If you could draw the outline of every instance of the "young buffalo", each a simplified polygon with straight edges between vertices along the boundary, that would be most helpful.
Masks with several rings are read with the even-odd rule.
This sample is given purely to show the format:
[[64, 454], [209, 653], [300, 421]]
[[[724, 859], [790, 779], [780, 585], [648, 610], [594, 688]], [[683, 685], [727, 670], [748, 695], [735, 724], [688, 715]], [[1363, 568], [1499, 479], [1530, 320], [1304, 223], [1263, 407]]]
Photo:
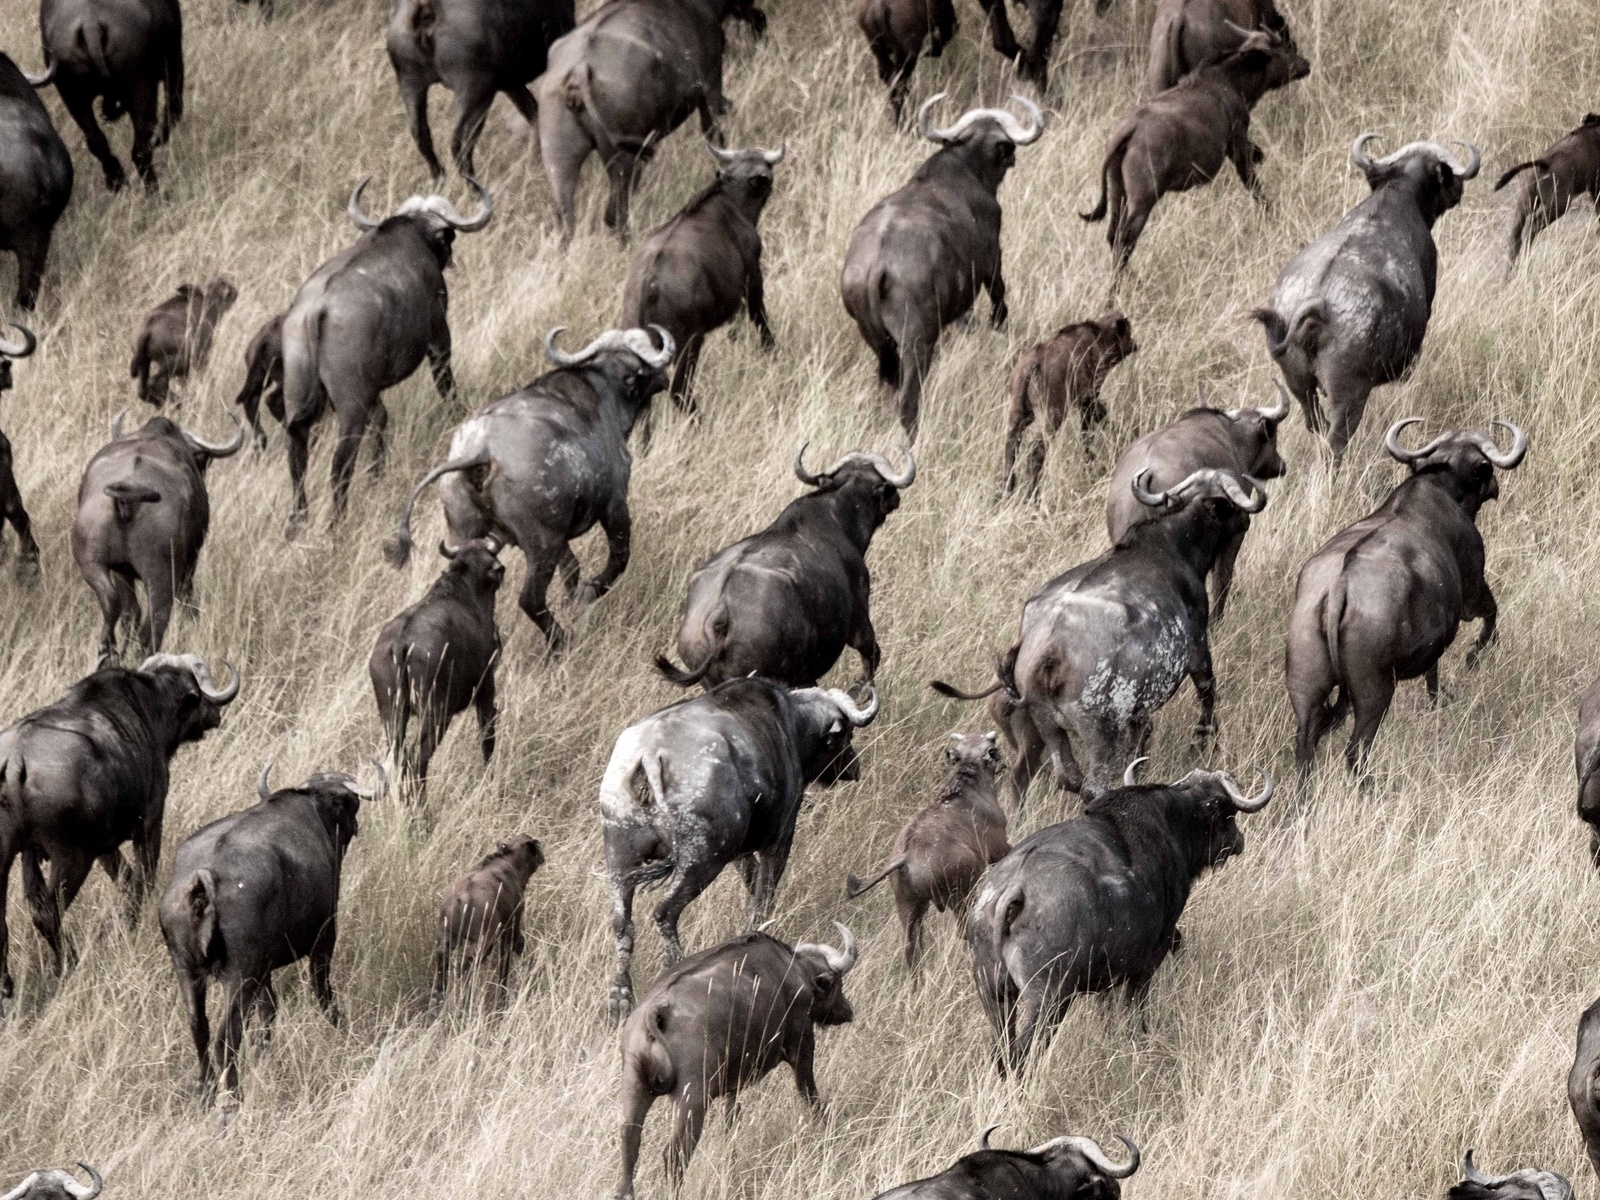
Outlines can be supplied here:
[[864, 884], [853, 874], [847, 876], [846, 896], [853, 899], [890, 877], [905, 941], [906, 966], [912, 966], [920, 949], [922, 925], [929, 906], [952, 911], [963, 925], [971, 893], [986, 868], [1009, 853], [1006, 817], [996, 798], [996, 778], [1002, 763], [995, 732], [982, 735], [953, 734], [954, 745], [945, 748], [945, 757], [953, 768], [934, 802], [915, 814], [897, 836], [888, 865]]
[[941, 57], [944, 48], [954, 37], [958, 21], [952, 0], [854, 0], [854, 16], [868, 42], [876, 61], [881, 82], [889, 87], [889, 100], [897, 125], [904, 120], [904, 103], [910, 88], [910, 79], [925, 47], [929, 57]]
[[522, 928], [526, 884], [545, 860], [539, 840], [527, 835], [518, 835], [506, 841], [453, 883], [442, 899], [433, 970], [432, 1005], [436, 1009], [443, 1003], [452, 966], [459, 982], [480, 965], [494, 958], [498, 995], [507, 997], [511, 960], [522, 953], [525, 945]]
[[1495, 185], [1496, 192], [1505, 187], [1522, 172], [1531, 171], [1522, 181], [1508, 227], [1508, 256], [1513, 265], [1521, 252], [1549, 225], [1564, 215], [1574, 200], [1586, 194], [1600, 202], [1600, 114], [1586, 114], [1581, 125], [1555, 142], [1537, 159], [1519, 164], [1504, 173]]
[[1473, 1151], [1469, 1148], [1463, 1157], [1462, 1168], [1465, 1179], [1453, 1186], [1447, 1194], [1447, 1200], [1573, 1200], [1573, 1191], [1569, 1182], [1560, 1175], [1529, 1167], [1507, 1175], [1492, 1178], [1483, 1176], [1473, 1164]]
[[138, 382], [138, 398], [159, 408], [167, 401], [172, 383], [203, 371], [208, 361], [217, 324], [237, 299], [237, 288], [231, 280], [220, 276], [202, 287], [187, 283], [180, 286], [175, 295], [149, 311], [134, 342], [129, 374]]
[[1004, 491], [1009, 495], [1016, 487], [1016, 460], [1025, 430], [1038, 417], [1043, 417], [1044, 433], [1032, 449], [1026, 463], [1028, 496], [1035, 498], [1047, 449], [1046, 437], [1053, 437], [1063, 423], [1069, 403], [1077, 409], [1086, 452], [1090, 453], [1088, 444], [1090, 426], [1104, 421], [1108, 412], [1098, 397], [1108, 372], [1137, 350], [1127, 318], [1118, 310], [1095, 319], [1068, 325], [1023, 354], [1010, 376], [1006, 439], [1002, 468]]

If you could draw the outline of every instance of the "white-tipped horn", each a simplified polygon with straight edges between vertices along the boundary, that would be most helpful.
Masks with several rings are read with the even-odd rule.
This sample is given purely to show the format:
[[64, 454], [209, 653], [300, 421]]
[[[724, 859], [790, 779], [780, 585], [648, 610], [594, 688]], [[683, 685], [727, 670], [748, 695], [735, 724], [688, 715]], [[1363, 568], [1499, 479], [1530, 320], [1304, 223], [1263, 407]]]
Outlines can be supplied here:
[[1424, 418], [1413, 416], [1399, 420], [1392, 424], [1386, 432], [1384, 440], [1385, 449], [1396, 461], [1408, 465], [1425, 457], [1445, 443], [1451, 436], [1447, 433], [1440, 435], [1424, 446], [1415, 450], [1408, 450], [1402, 446], [1399, 440], [1399, 434], [1410, 425], [1422, 423]]
[[946, 140], [942, 133], [932, 125], [929, 116], [931, 109], [946, 98], [947, 92], [941, 90], [923, 102], [918, 111], [918, 125], [922, 134], [926, 139], [943, 145]]
[[21, 333], [21, 340], [17, 342], [11, 342], [0, 340], [0, 354], [8, 358], [18, 359], [30, 356], [36, 348], [37, 340], [34, 334], [26, 327], [13, 321], [10, 325]]
[[1446, 160], [1458, 177], [1464, 182], [1472, 179], [1478, 174], [1481, 164], [1481, 154], [1474, 144], [1459, 139], [1453, 139], [1447, 144], [1464, 148], [1468, 156], [1465, 165], [1452, 155]]
[[860, 727], [870, 723], [879, 709], [880, 699], [875, 689], [869, 687], [869, 699], [864, 707], [858, 707], [850, 695], [841, 689], [833, 688], [824, 689], [824, 693], [852, 726]]
[[1009, 111], [999, 108], [979, 108], [966, 111], [951, 127], [941, 129], [932, 127], [926, 120], [927, 110], [935, 100], [943, 98], [944, 92], [924, 104], [921, 113], [923, 134], [930, 140], [947, 145], [957, 141], [978, 122], [986, 119], [995, 121], [1013, 144], [1019, 146], [1032, 144], [1042, 135], [1043, 114], [1036, 104], [1019, 94], [1012, 94], [1011, 100], [1026, 107], [1032, 122], [1027, 128]]
[[1464, 1154], [1462, 1162], [1462, 1170], [1467, 1180], [1481, 1186], [1493, 1189], [1497, 1188], [1507, 1182], [1512, 1176], [1488, 1177], [1484, 1176], [1477, 1168], [1473, 1160], [1474, 1152], [1473, 1148], [1468, 1148]]
[[980, 1135], [979, 1140], [979, 1145], [980, 1151], [991, 1151], [990, 1138], [993, 1132], [1002, 1127], [1004, 1123], [998, 1122], [991, 1124], [984, 1129]]
[[762, 149], [759, 152], [769, 167], [778, 165], [786, 157], [786, 143], [782, 143], [776, 151]]
[[848, 927], [837, 921], [833, 921], [840, 934], [843, 945], [841, 950], [825, 944], [807, 944], [796, 948], [796, 953], [809, 949], [819, 951], [831, 972], [841, 977], [853, 969], [859, 959], [859, 950], [854, 936]]
[[1287, 417], [1290, 411], [1291, 403], [1291, 394], [1281, 379], [1274, 378], [1274, 382], [1279, 398], [1278, 404], [1272, 408], [1257, 407], [1261, 419], [1271, 424], [1277, 424]]
[[238, 695], [241, 684], [241, 676], [235, 667], [226, 660], [222, 660], [222, 665], [229, 671], [230, 683], [222, 688], [217, 688], [209, 667], [204, 660], [194, 655], [185, 655], [182, 660], [190, 670], [201, 693], [208, 702], [220, 705], [227, 705]]
[[719, 163], [726, 164], [736, 161], [739, 156], [737, 151], [731, 151], [719, 147], [707, 140], [706, 145], [708, 150]]
[[1231, 776], [1225, 772], [1219, 772], [1220, 780], [1236, 810], [1242, 813], [1253, 813], [1262, 810], [1270, 800], [1274, 792], [1274, 784], [1269, 771], [1262, 767], [1259, 772], [1264, 781], [1262, 790], [1253, 797], [1245, 797]]
[[1472, 435], [1474, 440], [1491, 463], [1498, 468], [1507, 470], [1516, 468], [1525, 456], [1528, 446], [1528, 436], [1517, 426], [1507, 421], [1494, 418], [1490, 425], [1504, 428], [1512, 432], [1513, 442], [1509, 451], [1501, 452], [1492, 440], [1480, 434]]
[[1368, 131], [1359, 135], [1353, 144], [1351, 154], [1352, 162], [1364, 172], [1369, 172], [1375, 164], [1367, 154], [1365, 148], [1368, 143], [1383, 138], [1381, 133]]
[[183, 436], [193, 446], [213, 458], [227, 458], [238, 452], [244, 443], [247, 426], [242, 417], [235, 413], [236, 429], [234, 437], [228, 442], [213, 444], [204, 441], [190, 430], [182, 429]]
[[33, 88], [40, 88], [48, 85], [54, 81], [57, 71], [57, 63], [54, 57], [46, 52], [46, 63], [44, 71], [38, 74], [31, 74], [25, 71], [23, 73], [25, 79]]
[[439, 198], [435, 210], [442, 219], [459, 232], [475, 232], [481, 230], [488, 224], [493, 211], [493, 203], [491, 193], [481, 182], [469, 175], [464, 174], [463, 178], [478, 194], [479, 210], [470, 217], [463, 217], [449, 201]]
[[1123, 777], [1123, 786], [1131, 787], [1136, 785], [1136, 771], [1143, 764], [1149, 761], [1149, 756], [1141, 756], [1131, 761], [1125, 769]]
[[1146, 485], [1153, 472], [1148, 468], [1137, 473], [1131, 485], [1132, 493], [1139, 502], [1148, 507], [1160, 507], [1166, 502], [1169, 493], [1165, 491], [1155, 492], [1149, 490]]
[[799, 481], [808, 486], [816, 487], [821, 485], [825, 477], [812, 473], [804, 465], [803, 456], [810, 443], [805, 441], [797, 452], [794, 462], [794, 473]]
[[1058, 1148], [1075, 1149], [1105, 1178], [1120, 1180], [1131, 1176], [1138, 1168], [1142, 1156], [1137, 1145], [1125, 1136], [1116, 1134], [1130, 1152], [1130, 1158], [1126, 1163], [1118, 1164], [1109, 1159], [1102, 1148], [1092, 1139], [1078, 1135], [1066, 1135], [1052, 1139], [1029, 1150], [1029, 1154], [1043, 1154]]

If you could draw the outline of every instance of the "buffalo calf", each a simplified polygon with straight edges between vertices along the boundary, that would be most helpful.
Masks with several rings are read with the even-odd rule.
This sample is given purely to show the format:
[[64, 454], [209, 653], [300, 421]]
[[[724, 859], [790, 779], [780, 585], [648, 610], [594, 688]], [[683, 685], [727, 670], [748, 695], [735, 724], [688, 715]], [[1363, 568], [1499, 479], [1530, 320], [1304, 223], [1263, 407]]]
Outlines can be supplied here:
[[1585, 195], [1600, 201], [1600, 114], [1585, 114], [1582, 124], [1556, 141], [1537, 159], [1514, 166], [1503, 174], [1494, 186], [1496, 191], [1503, 189], [1523, 172], [1531, 172], [1523, 178], [1512, 209], [1508, 225], [1507, 247], [1509, 260], [1514, 264], [1519, 255], [1544, 229], [1564, 215], [1574, 200]]
[[889, 87], [889, 100], [897, 124], [903, 120], [903, 110], [912, 74], [925, 48], [929, 57], [941, 57], [944, 48], [953, 39], [958, 23], [953, 0], [854, 0], [854, 16], [868, 43], [876, 61], [880, 80]]
[[175, 295], [150, 310], [134, 342], [129, 375], [138, 381], [138, 398], [160, 408], [167, 400], [172, 384], [206, 369], [217, 324], [238, 297], [237, 287], [226, 277], [217, 277], [203, 287], [187, 283], [180, 286]]
[[434, 957], [431, 1000], [435, 1009], [443, 1002], [452, 968], [459, 981], [469, 972], [493, 959], [499, 996], [507, 996], [512, 957], [522, 954], [525, 946], [522, 926], [526, 885], [534, 872], [546, 862], [539, 840], [527, 835], [518, 835], [500, 845], [450, 886], [441, 902], [438, 934]]
[[961, 1157], [944, 1172], [882, 1192], [875, 1200], [997, 1200], [1001, 1197], [1031, 1200], [1120, 1200], [1121, 1182], [1137, 1170], [1141, 1160], [1139, 1149], [1129, 1138], [1117, 1135], [1129, 1151], [1129, 1161], [1117, 1164], [1089, 1137], [1064, 1135], [1027, 1150], [993, 1150], [988, 1141], [997, 1124], [982, 1132], [979, 1151]]
[[[38, 566], [39, 549], [31, 530], [31, 524], [15, 480], [12, 448], [9, 439], [0, 431], [0, 561], [5, 557], [4, 523], [9, 523], [15, 530], [19, 544], [18, 573]], [[0, 395], [13, 388], [11, 361], [33, 354], [37, 342], [32, 332], [20, 325], [13, 325], [22, 336], [19, 342], [0, 342]]]
[[77, 1165], [89, 1175], [92, 1182], [86, 1185], [79, 1182], [70, 1171], [62, 1170], [35, 1171], [26, 1176], [17, 1187], [0, 1196], [0, 1200], [94, 1200], [103, 1190], [103, 1181], [97, 1170], [80, 1161]]

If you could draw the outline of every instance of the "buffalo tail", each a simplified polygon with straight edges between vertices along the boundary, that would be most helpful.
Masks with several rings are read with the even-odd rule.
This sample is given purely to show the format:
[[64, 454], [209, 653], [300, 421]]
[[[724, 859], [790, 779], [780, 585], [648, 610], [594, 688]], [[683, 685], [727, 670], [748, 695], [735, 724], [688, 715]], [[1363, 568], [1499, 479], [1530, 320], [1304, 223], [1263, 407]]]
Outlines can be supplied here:
[[1543, 170], [1548, 170], [1549, 165], [1546, 160], [1532, 160], [1518, 164], [1503, 173], [1496, 183], [1493, 190], [1498, 191], [1504, 188], [1516, 176], [1520, 173], [1531, 168], [1537, 168]]
[[1343, 686], [1343, 679], [1339, 645], [1342, 620], [1346, 604], [1346, 592], [1342, 574], [1323, 601], [1323, 634], [1333, 680]]
[[112, 483], [104, 487], [103, 491], [113, 502], [115, 519], [122, 524], [126, 524], [132, 520], [137, 511], [138, 506], [148, 503], [158, 503], [161, 499], [161, 494], [150, 488], [128, 483]]
[[185, 919], [181, 939], [172, 949], [182, 957], [188, 970], [199, 970], [221, 962], [223, 954], [217, 923], [216, 900], [216, 878], [211, 870], [203, 868], [195, 871], [181, 886], [181, 900]]
[[1110, 147], [1103, 162], [1100, 180], [1100, 192], [1096, 207], [1091, 212], [1078, 214], [1082, 220], [1092, 223], [1105, 219], [1108, 209], [1108, 197], [1110, 173], [1114, 170], [1120, 171], [1128, 140], [1134, 130], [1130, 127], [1123, 132], [1121, 137]]
[[893, 860], [871, 879], [863, 883], [853, 874], [848, 874], [846, 882], [846, 898], [853, 899], [872, 889], [889, 876], [903, 867], [907, 861], [906, 856], [902, 855]]
[[654, 664], [658, 672], [668, 681], [680, 687], [688, 687], [699, 683], [705, 678], [716, 658], [714, 652], [697, 668], [693, 670], [678, 667], [664, 654], [655, 655]]
[[942, 680], [935, 679], [930, 681], [928, 685], [934, 691], [949, 698], [964, 701], [973, 701], [983, 699], [1004, 688], [1005, 684], [998, 680], [985, 689], [977, 692], [968, 692], [960, 690], [953, 685]]
[[408, 563], [413, 544], [410, 528], [411, 519], [415, 503], [424, 489], [443, 475], [489, 465], [491, 460], [488, 450], [481, 450], [471, 457], [451, 460], [431, 470], [415, 487], [403, 512], [394, 538], [385, 543], [383, 550], [386, 561], [397, 570]]

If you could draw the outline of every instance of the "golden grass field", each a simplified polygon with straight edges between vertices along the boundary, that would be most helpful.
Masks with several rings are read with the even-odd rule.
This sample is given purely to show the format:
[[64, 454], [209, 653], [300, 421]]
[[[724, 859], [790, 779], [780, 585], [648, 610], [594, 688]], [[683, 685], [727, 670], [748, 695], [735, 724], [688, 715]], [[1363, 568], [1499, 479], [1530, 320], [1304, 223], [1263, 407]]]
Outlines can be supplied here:
[[[1103, 135], [1142, 92], [1152, 0], [1116, 0], [1106, 19], [1069, 5], [1046, 106], [1051, 121], [1002, 187], [1011, 323], [949, 330], [924, 403], [918, 479], [871, 549], [884, 711], [862, 736], [863, 780], [811, 797], [778, 898], [777, 935], [822, 938], [843, 918], [862, 936], [853, 1024], [818, 1037], [826, 1117], [810, 1117], [783, 1070], [749, 1093], [733, 1132], [714, 1119], [686, 1178], [686, 1196], [855, 1200], [944, 1167], [996, 1120], [1000, 1145], [1126, 1131], [1146, 1154], [1126, 1193], [1137, 1200], [1441, 1195], [1468, 1144], [1489, 1171], [1540, 1164], [1596, 1195], [1563, 1092], [1577, 1016], [1600, 984], [1597, 882], [1574, 811], [1570, 744], [1578, 692], [1596, 670], [1600, 237], [1584, 204], [1505, 277], [1498, 171], [1532, 155], [1594, 108], [1600, 32], [1592, 0], [1283, 0], [1313, 74], [1256, 110], [1270, 210], [1259, 212], [1233, 176], [1160, 205], [1118, 293], [1142, 350], [1111, 377], [1094, 460], [1068, 435], [1051, 452], [1039, 505], [995, 501], [1007, 370], [1018, 352], [1063, 323], [1104, 311], [1110, 279], [1103, 229], [1073, 215], [1093, 202]], [[334, 980], [346, 1028], [325, 1024], [298, 969], [285, 974], [275, 1044], [246, 1061], [243, 1101], [230, 1125], [193, 1100], [191, 1046], [152, 902], [132, 934], [98, 872], [67, 919], [81, 962], [58, 986], [15, 888], [9, 913], [19, 1012], [0, 1032], [0, 1188], [35, 1167], [94, 1162], [113, 1197], [605, 1196], [615, 1184], [617, 1051], [603, 1014], [612, 960], [595, 792], [615, 735], [630, 721], [678, 697], [646, 664], [673, 641], [688, 572], [715, 549], [763, 526], [799, 489], [789, 465], [802, 440], [820, 457], [901, 444], [899, 428], [836, 289], [850, 229], [933, 148], [892, 128], [868, 51], [842, 0], [770, 0], [767, 39], [730, 26], [731, 144], [789, 145], [762, 228], [776, 352], [764, 355], [744, 322], [706, 347], [696, 425], [663, 408], [651, 450], [634, 464], [634, 559], [616, 590], [579, 619], [570, 653], [554, 665], [513, 601], [523, 565], [508, 553], [500, 751], [486, 771], [460, 722], [434, 766], [426, 834], [392, 801], [367, 807], [347, 861]], [[1441, 283], [1429, 338], [1412, 379], [1378, 392], [1339, 477], [1295, 415], [1282, 428], [1289, 469], [1247, 541], [1226, 622], [1213, 633], [1222, 735], [1210, 765], [1291, 777], [1292, 722], [1282, 680], [1282, 644], [1298, 566], [1328, 534], [1373, 507], [1402, 473], [1380, 450], [1387, 422], [1416, 412], [1435, 430], [1509, 417], [1530, 431], [1532, 450], [1480, 519], [1502, 615], [1498, 645], [1471, 676], [1453, 647], [1441, 671], [1450, 703], [1429, 711], [1419, 682], [1403, 688], [1375, 747], [1373, 787], [1361, 792], [1326, 748], [1302, 824], [1247, 817], [1248, 850], [1194, 893], [1184, 953], [1156, 976], [1145, 1032], [1119, 1004], [1080, 1003], [1024, 1081], [997, 1078], [963, 945], [944, 916], [920, 972], [907, 975], [886, 889], [846, 903], [844, 873], [874, 867], [941, 776], [948, 732], [985, 729], [986, 713], [932, 696], [932, 675], [980, 683], [1034, 587], [1104, 548], [1103, 489], [1118, 448], [1191, 405], [1197, 379], [1226, 403], [1270, 401], [1272, 373], [1259, 330], [1243, 319], [1290, 255], [1366, 193], [1347, 151], [1361, 130], [1475, 140], [1486, 165], [1438, 228]], [[229, 0], [187, 6], [188, 114], [159, 162], [161, 197], [109, 193], [53, 92], [45, 96], [79, 172], [32, 323], [41, 342], [0, 407], [45, 560], [36, 583], [0, 574], [0, 725], [53, 700], [94, 665], [100, 618], [67, 544], [78, 476], [134, 390], [125, 370], [136, 322], [180, 282], [228, 272], [242, 292], [180, 414], [205, 436], [226, 434], [247, 339], [318, 263], [358, 236], [343, 212], [352, 185], [370, 172], [369, 211], [425, 188], [382, 40], [379, 0], [286, 0], [272, 22]], [[563, 257], [536, 148], [499, 101], [478, 151], [497, 205], [489, 230], [458, 240], [450, 303], [462, 408], [441, 404], [423, 372], [389, 394], [394, 452], [385, 479], [357, 478], [349, 522], [327, 529], [329, 436], [313, 454], [313, 529], [290, 545], [283, 441], [211, 467], [212, 525], [192, 612], [175, 618], [166, 648], [239, 663], [246, 683], [219, 731], [175, 759], [164, 854], [203, 823], [253, 802], [255, 773], [269, 756], [284, 783], [383, 752], [365, 662], [381, 622], [422, 593], [440, 561], [422, 552], [398, 575], [379, 552], [409, 489], [468, 410], [543, 372], [542, 335], [560, 322], [585, 339], [615, 318], [628, 254], [599, 228], [602, 181], [591, 163], [575, 243]], [[534, 878], [516, 1001], [503, 1017], [458, 1009], [430, 1025], [424, 1004], [439, 889], [516, 830], [541, 837], [550, 863]], [[956, 105], [1001, 99], [1011, 83], [970, 0], [955, 45], [918, 71], [913, 100], [948, 87]], [[635, 232], [662, 221], [712, 174], [691, 124], [666, 142], [635, 204]], [[731, 872], [687, 912], [685, 945], [703, 949], [743, 928], [744, 891]], [[1194, 703], [1187, 687], [1158, 721], [1154, 774], [1185, 773]], [[0, 0], [0, 43], [31, 71], [41, 66], [32, 0]], [[665, 1105], [647, 1126], [639, 1195], [661, 1196]], [[1077, 811], [1040, 785], [1011, 838]], [[646, 918], [634, 971], [642, 991], [662, 959]], [[419, 506], [419, 547], [444, 529], [432, 494]], [[435, 91], [435, 136], [446, 145], [451, 112]], [[597, 533], [578, 548], [591, 571], [604, 551]]]

